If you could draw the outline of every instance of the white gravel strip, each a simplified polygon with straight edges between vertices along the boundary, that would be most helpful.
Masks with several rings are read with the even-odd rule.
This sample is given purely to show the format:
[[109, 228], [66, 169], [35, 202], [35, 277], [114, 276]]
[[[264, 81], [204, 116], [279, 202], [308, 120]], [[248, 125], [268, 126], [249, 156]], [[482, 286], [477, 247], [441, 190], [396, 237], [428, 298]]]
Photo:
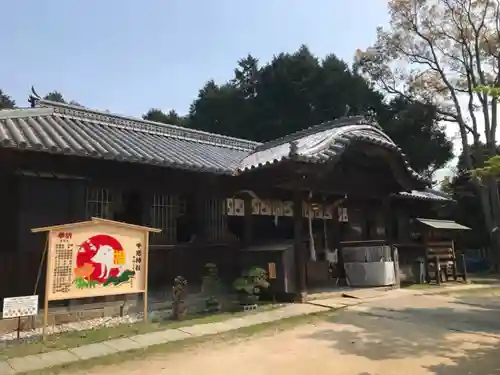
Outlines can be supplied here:
[[[99, 328], [110, 327], [115, 327], [124, 324], [130, 324], [138, 322], [143, 319], [143, 313], [137, 313], [139, 314], [126, 315], [122, 317], [106, 317], [80, 321], [57, 325], [48, 326], [46, 332], [49, 335], [64, 333], [65, 332], [90, 330]], [[22, 331], [20, 337], [26, 341], [31, 341], [39, 338], [42, 334], [42, 327], [31, 330]], [[11, 332], [0, 336], [0, 344], [17, 339], [17, 332]]]
[[[126, 315], [122, 317], [105, 317], [68, 323], [59, 325], [49, 325], [46, 330], [46, 335], [53, 335], [68, 332], [83, 331], [101, 328], [114, 327], [125, 324], [132, 324], [143, 320], [143, 312], [139, 313]], [[39, 328], [21, 331], [20, 338], [25, 342], [35, 341], [42, 336], [42, 327]], [[149, 311], [148, 313], [150, 321], [159, 318], [163, 320], [171, 315], [171, 309]], [[10, 341], [17, 340], [17, 332], [15, 331], [4, 334], [0, 334], [0, 347], [8, 343]], [[287, 304], [276, 304], [275, 307], [281, 307]]]

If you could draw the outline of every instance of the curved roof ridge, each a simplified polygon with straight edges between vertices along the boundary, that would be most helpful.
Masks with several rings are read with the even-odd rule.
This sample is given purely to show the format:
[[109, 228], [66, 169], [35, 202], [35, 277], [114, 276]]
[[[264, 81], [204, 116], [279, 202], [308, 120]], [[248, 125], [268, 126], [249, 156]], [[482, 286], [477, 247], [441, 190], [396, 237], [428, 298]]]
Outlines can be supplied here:
[[386, 134], [380, 126], [362, 116], [347, 117], [320, 124], [264, 144], [258, 147], [250, 154], [242, 160], [237, 169], [238, 173], [268, 165], [275, 164], [287, 159], [293, 159], [304, 162], [325, 163], [333, 159], [338, 159], [353, 141], [364, 141], [384, 147], [399, 154], [402, 164], [412, 178], [429, 185], [428, 180], [414, 171], [400, 147]]
[[261, 144], [255, 148], [254, 152], [262, 151], [266, 149], [274, 147], [284, 143], [292, 142], [299, 139], [322, 131], [353, 124], [362, 125], [368, 125], [380, 129], [378, 124], [368, 121], [365, 116], [358, 115], [356, 116], [346, 116], [314, 125], [309, 127], [270, 141]]

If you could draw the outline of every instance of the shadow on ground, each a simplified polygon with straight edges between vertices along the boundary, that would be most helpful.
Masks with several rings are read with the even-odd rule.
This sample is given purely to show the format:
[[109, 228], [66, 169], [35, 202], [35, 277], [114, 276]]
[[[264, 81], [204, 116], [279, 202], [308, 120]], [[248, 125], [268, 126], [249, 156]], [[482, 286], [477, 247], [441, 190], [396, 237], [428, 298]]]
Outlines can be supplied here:
[[[500, 375], [500, 305], [493, 301], [468, 296], [456, 297], [452, 307], [422, 308], [371, 308], [366, 311], [345, 311], [335, 318], [329, 318], [333, 328], [313, 333], [306, 338], [330, 341], [335, 349], [343, 354], [360, 356], [375, 361], [398, 359], [414, 359], [431, 374], [442, 375], [464, 375], [469, 374]], [[357, 375], [384, 375], [367, 372]], [[425, 363], [435, 363], [430, 365]]]

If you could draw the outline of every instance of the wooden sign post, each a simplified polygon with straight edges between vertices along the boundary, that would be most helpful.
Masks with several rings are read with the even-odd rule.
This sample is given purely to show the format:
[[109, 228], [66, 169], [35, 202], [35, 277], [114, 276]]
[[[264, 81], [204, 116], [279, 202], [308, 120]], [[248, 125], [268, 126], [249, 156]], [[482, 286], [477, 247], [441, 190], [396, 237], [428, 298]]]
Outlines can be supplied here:
[[158, 232], [162, 230], [97, 218], [93, 218], [89, 221], [32, 229], [32, 233], [47, 232], [48, 244], [44, 309], [43, 336], [44, 339], [48, 322], [48, 307], [49, 301], [128, 294], [143, 294], [144, 302], [144, 320], [148, 321], [148, 262], [149, 232]]

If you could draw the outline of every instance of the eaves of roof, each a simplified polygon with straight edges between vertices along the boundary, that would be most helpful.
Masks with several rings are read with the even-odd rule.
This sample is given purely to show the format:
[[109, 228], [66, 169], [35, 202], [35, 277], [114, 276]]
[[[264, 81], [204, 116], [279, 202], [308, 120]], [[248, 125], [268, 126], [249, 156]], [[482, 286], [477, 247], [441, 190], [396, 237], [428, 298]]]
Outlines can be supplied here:
[[220, 174], [231, 174], [235, 166], [256, 147], [259, 143], [185, 128], [128, 118], [52, 102], [41, 102], [38, 108], [0, 111], [0, 143], [1, 147], [113, 160], [162, 166]]
[[422, 190], [414, 190], [410, 192], [401, 192], [395, 195], [399, 198], [405, 198], [415, 200], [433, 201], [440, 202], [455, 202], [452, 198], [441, 192], [436, 191], [431, 189], [426, 189]]

